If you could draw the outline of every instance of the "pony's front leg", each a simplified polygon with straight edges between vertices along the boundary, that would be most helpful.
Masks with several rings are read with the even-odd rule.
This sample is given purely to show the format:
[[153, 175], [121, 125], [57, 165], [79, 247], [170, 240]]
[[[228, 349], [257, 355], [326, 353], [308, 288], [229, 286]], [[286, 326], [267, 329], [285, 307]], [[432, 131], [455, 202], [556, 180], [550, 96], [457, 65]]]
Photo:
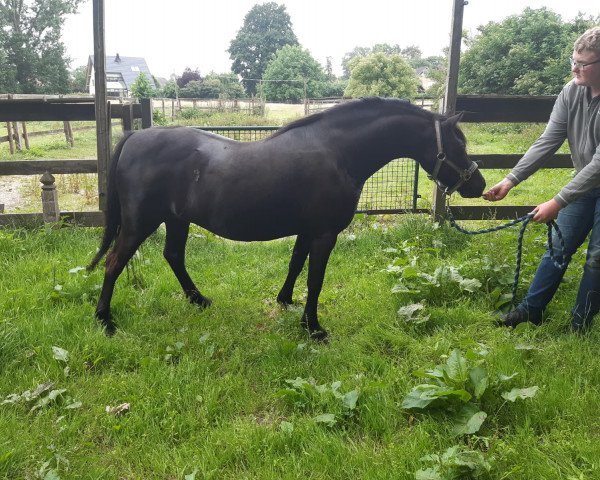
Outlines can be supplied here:
[[336, 243], [337, 237], [337, 233], [330, 233], [321, 236], [313, 240], [310, 245], [308, 281], [308, 295], [303, 316], [300, 324], [307, 329], [311, 338], [320, 341], [325, 341], [328, 335], [327, 331], [320, 326], [317, 315], [318, 300], [322, 287], [327, 264], [332, 250]]
[[293, 305], [293, 290], [297, 279], [303, 268], [310, 249], [310, 240], [300, 233], [297, 237], [289, 264], [288, 274], [284, 283], [277, 297], [277, 302], [284, 306]]

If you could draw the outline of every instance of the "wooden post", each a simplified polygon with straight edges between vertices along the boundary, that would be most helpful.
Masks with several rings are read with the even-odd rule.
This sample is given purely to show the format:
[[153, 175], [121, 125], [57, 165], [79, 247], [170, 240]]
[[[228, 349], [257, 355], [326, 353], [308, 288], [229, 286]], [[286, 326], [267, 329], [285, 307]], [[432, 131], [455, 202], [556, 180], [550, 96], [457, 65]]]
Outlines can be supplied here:
[[109, 142], [108, 127], [110, 120], [108, 113], [106, 78], [105, 33], [105, 15], [104, 0], [93, 0], [94, 53], [95, 83], [95, 109], [97, 144], [99, 209], [105, 211], [107, 207], [107, 193], [106, 195], [111, 147]]
[[175, 101], [173, 98], [171, 101], [171, 120], [172, 122], [175, 118]]
[[307, 115], [309, 114], [308, 98], [307, 89], [307, 79], [303, 79], [304, 84], [303, 88], [304, 94], [304, 114]]
[[142, 114], [142, 127], [143, 129], [152, 127], [153, 124], [152, 111], [153, 113], [152, 100], [153, 99], [147, 98], [140, 99]]
[[22, 151], [22, 146], [20, 132], [17, 120], [16, 122], [12, 122], [14, 139], [16, 148], [18, 151]]
[[109, 148], [108, 153], [109, 151], [109, 161], [111, 160], [112, 144], [112, 113], [111, 106], [110, 102], [107, 102], [107, 107], [106, 130], [107, 132], [106, 141]]
[[165, 118], [166, 118], [165, 101], [165, 99], [163, 98], [161, 99], [162, 103], [162, 113]]
[[122, 112], [123, 112], [122, 122], [123, 130], [124, 132], [133, 130], [133, 106], [130, 102], [129, 104], [124, 104]]
[[60, 219], [60, 212], [58, 202], [58, 195], [55, 184], [55, 177], [48, 172], [45, 172], [42, 176], [40, 180], [43, 185], [42, 188], [41, 198], [44, 223], [48, 224], [58, 222]]
[[71, 127], [69, 121], [64, 121], [63, 123], [63, 127], [65, 135], [66, 142], [73, 148], [74, 144]]
[[[448, 63], [448, 71], [444, 101], [443, 114], [450, 115], [455, 113], [456, 105], [458, 81], [460, 57], [460, 53], [462, 38], [462, 31], [464, 7], [468, 2], [464, 0], [454, 0], [451, 30], [451, 40]], [[446, 201], [446, 197], [436, 184], [434, 187], [432, 201], [432, 213], [434, 221], [443, 222], [446, 216], [445, 205]]]
[[[71, 121], [67, 122], [67, 127], [71, 146], [74, 146], [74, 140], [72, 126]], [[109, 123], [110, 121], [110, 115], [109, 117]]]
[[7, 130], [9, 145], [10, 154], [14, 154], [15, 152], [15, 148], [11, 122], [7, 122], [6, 127], [7, 125]]
[[25, 147], [28, 151], [30, 148], [29, 139], [26, 124], [26, 122], [22, 122], [22, 133], [25, 145]]

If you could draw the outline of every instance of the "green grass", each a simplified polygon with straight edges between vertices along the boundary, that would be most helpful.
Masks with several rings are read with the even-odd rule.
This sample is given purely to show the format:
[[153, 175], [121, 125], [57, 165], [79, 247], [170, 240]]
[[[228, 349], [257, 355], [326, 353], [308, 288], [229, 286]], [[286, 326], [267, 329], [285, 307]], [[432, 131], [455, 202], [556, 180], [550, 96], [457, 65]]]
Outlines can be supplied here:
[[[600, 478], [598, 421], [600, 372], [597, 329], [581, 339], [564, 332], [584, 257], [577, 255], [543, 327], [508, 331], [494, 327], [494, 288], [510, 293], [510, 285], [501, 280], [513, 271], [517, 229], [473, 238], [434, 224], [424, 217], [403, 216], [390, 223], [358, 216], [348, 232], [342, 234], [331, 259], [320, 301], [320, 321], [332, 333], [329, 345], [311, 342], [299, 326], [301, 307], [283, 311], [274, 300], [283, 280], [293, 243], [289, 240], [246, 244], [225, 241], [195, 227], [188, 246], [188, 268], [203, 292], [215, 303], [201, 311], [186, 301], [161, 254], [165, 234], [160, 230], [145, 243], [133, 271], [120, 277], [113, 300], [113, 313], [119, 329], [114, 338], [105, 337], [93, 317], [102, 272], [68, 271], [89, 262], [101, 235], [97, 229], [64, 228], [57, 230], [0, 229], [0, 400], [52, 381], [55, 389], [66, 390], [58, 399], [33, 412], [25, 401], [0, 404], [0, 478], [12, 478], [113, 479], [181, 479], [197, 471], [195, 478], [236, 479], [331, 478], [414, 478], [415, 472], [428, 466], [421, 458], [459, 444], [482, 453], [492, 469], [481, 478], [558, 479]], [[437, 364], [454, 349], [488, 351], [484, 361], [490, 376], [518, 373], [507, 388], [539, 386], [537, 396], [513, 403], [504, 401], [495, 390], [479, 402], [488, 417], [476, 435], [451, 436], [452, 420], [441, 412], [410, 412], [401, 407], [404, 396], [421, 381], [411, 373]], [[408, 258], [418, 273], [431, 275], [438, 266], [455, 266], [465, 278], [476, 278], [482, 285], [471, 294], [446, 281], [438, 287], [425, 284], [419, 293], [390, 293], [400, 276], [385, 269]], [[544, 247], [545, 230], [531, 225], [526, 236], [520, 295], [530, 280]], [[300, 396], [280, 395], [296, 377], [327, 386], [322, 394], [311, 390]], [[421, 324], [410, 323], [395, 313], [400, 307], [420, 302], [429, 320]], [[356, 408], [345, 408], [331, 393], [330, 384], [340, 381], [340, 393], [359, 392]], [[295, 298], [303, 303], [306, 295], [305, 272], [296, 286]], [[131, 410], [117, 417], [104, 409], [129, 402]], [[68, 362], [54, 358], [53, 346], [68, 351]], [[334, 414], [333, 426], [315, 420], [321, 414]]]

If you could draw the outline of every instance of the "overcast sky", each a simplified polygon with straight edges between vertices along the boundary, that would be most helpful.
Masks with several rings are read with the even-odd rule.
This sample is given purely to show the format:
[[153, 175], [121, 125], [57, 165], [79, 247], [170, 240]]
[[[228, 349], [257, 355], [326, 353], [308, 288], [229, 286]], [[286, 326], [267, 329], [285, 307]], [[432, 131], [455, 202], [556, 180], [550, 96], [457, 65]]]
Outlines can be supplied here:
[[[105, 41], [107, 55], [136, 56], [145, 58], [152, 73], [156, 76], [168, 78], [172, 74], [180, 75], [186, 67], [199, 70], [202, 76], [212, 71], [219, 73], [230, 71], [231, 65], [227, 48], [243, 24], [244, 17], [255, 4], [266, 3], [260, 0], [172, 0], [157, 2], [145, 0], [105, 0]], [[453, 0], [274, 0], [285, 5], [300, 44], [311, 52], [314, 58], [325, 67], [327, 57], [331, 57], [334, 73], [341, 74], [341, 58], [357, 46], [370, 47], [378, 43], [398, 44], [402, 47], [417, 45], [425, 56], [440, 55], [449, 42]], [[492, 21], [498, 22], [510, 15], [521, 13], [526, 7], [537, 8], [544, 6], [561, 15], [564, 21], [572, 20], [579, 12], [597, 17], [600, 13], [600, 0], [469, 0], [464, 10], [463, 27], [475, 35], [478, 26]], [[88, 56], [93, 54], [93, 31], [92, 0], [88, 0], [79, 8], [79, 13], [68, 17], [63, 30], [63, 38], [68, 54], [72, 59], [71, 68], [86, 64]]]

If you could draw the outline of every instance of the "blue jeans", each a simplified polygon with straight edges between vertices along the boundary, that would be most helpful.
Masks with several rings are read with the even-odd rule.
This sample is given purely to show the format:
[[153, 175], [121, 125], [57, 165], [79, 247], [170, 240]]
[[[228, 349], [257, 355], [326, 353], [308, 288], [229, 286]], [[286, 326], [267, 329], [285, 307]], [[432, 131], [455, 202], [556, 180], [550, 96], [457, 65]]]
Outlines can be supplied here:
[[[591, 232], [588, 247], [586, 260], [575, 304], [572, 310], [572, 325], [575, 330], [581, 330], [589, 328], [593, 317], [600, 309], [600, 188], [596, 188], [560, 210], [556, 221], [561, 231], [565, 246], [565, 257], [561, 258], [561, 246], [555, 231], [553, 234], [553, 245], [555, 257], [560, 261], [570, 262], [572, 256], [583, 243]], [[526, 296], [518, 307], [528, 312], [530, 318], [541, 320], [542, 313], [556, 292], [563, 277], [564, 270], [557, 267], [551, 258], [549, 248], [542, 258]]]

